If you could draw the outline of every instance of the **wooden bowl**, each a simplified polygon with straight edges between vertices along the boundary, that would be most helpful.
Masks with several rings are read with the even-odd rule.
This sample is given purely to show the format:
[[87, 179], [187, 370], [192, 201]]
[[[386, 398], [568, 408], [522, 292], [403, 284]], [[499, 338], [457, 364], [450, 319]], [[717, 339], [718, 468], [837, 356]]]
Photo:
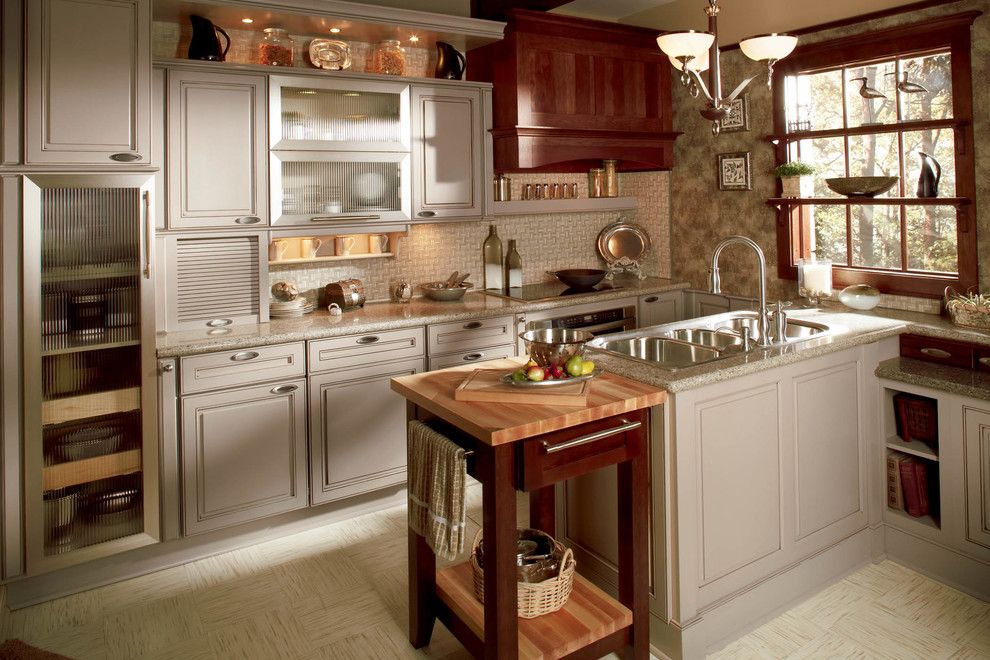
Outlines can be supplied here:
[[899, 176], [864, 176], [862, 177], [842, 177], [826, 179], [826, 184], [832, 191], [847, 197], [863, 197], [870, 198], [887, 191], [898, 182]]

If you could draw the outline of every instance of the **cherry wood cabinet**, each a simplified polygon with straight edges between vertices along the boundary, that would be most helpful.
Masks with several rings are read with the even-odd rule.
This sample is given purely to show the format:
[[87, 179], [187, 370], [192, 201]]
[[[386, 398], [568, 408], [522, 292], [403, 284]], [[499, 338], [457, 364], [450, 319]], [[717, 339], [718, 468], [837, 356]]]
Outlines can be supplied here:
[[496, 171], [585, 171], [590, 163], [609, 158], [619, 159], [622, 170], [670, 169], [673, 164], [673, 141], [677, 134], [672, 131], [670, 65], [657, 46], [653, 30], [523, 10], [510, 11], [505, 40], [470, 51], [468, 73], [469, 79], [493, 82], [494, 160]]

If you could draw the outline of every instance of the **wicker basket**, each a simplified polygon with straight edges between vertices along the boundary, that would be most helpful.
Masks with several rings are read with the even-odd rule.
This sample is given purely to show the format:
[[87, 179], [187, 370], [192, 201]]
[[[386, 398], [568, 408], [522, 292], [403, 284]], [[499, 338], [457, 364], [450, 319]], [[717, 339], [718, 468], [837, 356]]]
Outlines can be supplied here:
[[[517, 582], [517, 610], [519, 618], [530, 619], [560, 610], [566, 603], [572, 590], [576, 565], [572, 550], [564, 547], [554, 539], [555, 554], [560, 554], [561, 558], [560, 564], [561, 568], [558, 576], [536, 583]], [[470, 561], [473, 572], [473, 583], [475, 595], [479, 602], [484, 602], [484, 569], [478, 564], [477, 556], [483, 535], [479, 529], [474, 541]]]
[[951, 322], [956, 325], [985, 330], [990, 329], [990, 308], [980, 306], [953, 298], [957, 293], [951, 287], [947, 287], [945, 291], [945, 308]]

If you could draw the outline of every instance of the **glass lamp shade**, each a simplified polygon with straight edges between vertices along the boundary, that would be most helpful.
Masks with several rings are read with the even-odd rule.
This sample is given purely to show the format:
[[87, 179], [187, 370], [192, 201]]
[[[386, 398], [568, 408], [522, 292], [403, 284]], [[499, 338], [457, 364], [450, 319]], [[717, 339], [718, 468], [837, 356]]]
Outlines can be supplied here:
[[[710, 63], [710, 54], [707, 49], [700, 57], [696, 57], [687, 62], [687, 68], [692, 71], [701, 72], [708, 70]], [[674, 68], [679, 71], [683, 68], [681, 61], [672, 56], [668, 56], [671, 63]]]
[[739, 44], [740, 48], [745, 56], [755, 61], [779, 61], [791, 53], [797, 45], [798, 38], [791, 35], [773, 33], [768, 35], [761, 35], [742, 40]]
[[657, 37], [657, 44], [666, 55], [673, 58], [698, 58], [708, 51], [716, 38], [713, 34], [706, 32], [696, 32], [692, 30], [687, 32], [675, 32], [662, 34]]

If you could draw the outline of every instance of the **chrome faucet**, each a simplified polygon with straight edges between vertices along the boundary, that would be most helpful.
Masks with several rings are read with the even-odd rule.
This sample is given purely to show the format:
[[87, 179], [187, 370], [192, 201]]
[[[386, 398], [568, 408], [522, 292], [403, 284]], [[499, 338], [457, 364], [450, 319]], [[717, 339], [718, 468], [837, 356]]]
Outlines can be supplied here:
[[764, 253], [758, 244], [751, 239], [743, 236], [735, 235], [722, 240], [715, 248], [712, 257], [711, 267], [709, 272], [710, 278], [710, 291], [714, 294], [721, 294], [721, 284], [718, 265], [718, 261], [721, 253], [728, 245], [739, 244], [748, 246], [756, 252], [758, 259], [760, 288], [759, 297], [758, 318], [759, 330], [758, 345], [763, 348], [772, 346], [770, 322], [766, 301], [766, 262]]

